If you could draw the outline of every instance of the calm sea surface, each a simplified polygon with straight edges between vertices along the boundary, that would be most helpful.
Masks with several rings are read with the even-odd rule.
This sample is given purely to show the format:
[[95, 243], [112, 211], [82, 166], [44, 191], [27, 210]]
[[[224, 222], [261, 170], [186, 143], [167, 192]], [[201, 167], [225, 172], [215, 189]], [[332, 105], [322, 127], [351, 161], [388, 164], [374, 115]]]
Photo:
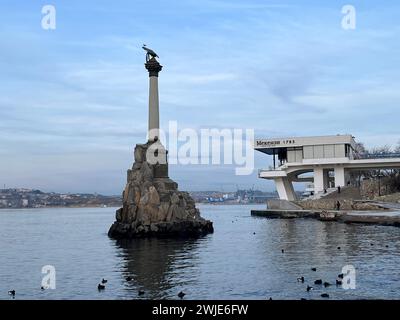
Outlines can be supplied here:
[[[250, 216], [250, 210], [264, 206], [224, 205], [200, 205], [203, 216], [214, 221], [215, 233], [197, 240], [173, 240], [141, 239], [121, 243], [107, 238], [107, 231], [114, 219], [115, 208], [0, 210], [0, 299], [9, 299], [8, 290], [16, 289], [16, 299], [153, 299], [161, 298], [175, 299], [178, 292], [185, 291], [187, 299], [298, 299], [320, 299], [320, 293], [329, 293], [331, 299], [400, 299], [400, 228], [377, 226], [349, 225], [332, 222], [321, 222], [313, 220], [270, 220]], [[353, 265], [356, 269], [356, 290], [345, 290], [335, 285], [325, 288], [312, 284], [316, 278], [333, 283], [344, 265]], [[56, 290], [40, 290], [42, 276], [41, 270], [43, 265], [53, 265], [56, 269]], [[108, 282], [104, 291], [99, 292], [96, 287], [102, 278], [106, 278]], [[310, 284], [316, 289], [306, 293], [306, 284]], [[296, 281], [299, 276], [305, 276], [305, 284]], [[138, 289], [145, 290], [145, 295], [138, 297]], [[124, 279], [128, 276], [134, 277], [130, 283]], [[311, 271], [311, 267], [317, 267], [317, 272]]]

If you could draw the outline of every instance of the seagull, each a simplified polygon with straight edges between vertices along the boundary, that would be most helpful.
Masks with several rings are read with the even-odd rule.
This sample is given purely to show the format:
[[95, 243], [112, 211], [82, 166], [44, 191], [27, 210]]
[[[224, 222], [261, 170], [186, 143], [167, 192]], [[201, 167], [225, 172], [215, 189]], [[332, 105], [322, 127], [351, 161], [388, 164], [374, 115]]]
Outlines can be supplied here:
[[144, 43], [142, 47], [147, 53], [147, 54], [154, 58], [155, 57], [159, 58], [159, 56], [151, 49], [149, 47], [148, 49]]
[[186, 294], [185, 293], [181, 291], [181, 292], [178, 293], [178, 297], [182, 299], [183, 299], [183, 298]]
[[105, 285], [101, 284], [98, 284], [98, 290], [100, 291], [105, 289]]

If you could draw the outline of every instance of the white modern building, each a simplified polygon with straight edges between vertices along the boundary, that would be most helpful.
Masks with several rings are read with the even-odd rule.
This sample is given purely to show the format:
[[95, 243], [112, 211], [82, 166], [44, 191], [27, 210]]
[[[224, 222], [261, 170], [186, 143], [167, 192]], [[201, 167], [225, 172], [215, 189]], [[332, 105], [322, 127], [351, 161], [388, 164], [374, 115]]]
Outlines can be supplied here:
[[[297, 199], [293, 186], [293, 182], [314, 182], [314, 193], [323, 193], [329, 188], [346, 186], [350, 183], [349, 172], [353, 170], [372, 170], [396, 168], [400, 168], [400, 157], [396, 157], [392, 156], [372, 158], [362, 158], [362, 156], [356, 153], [356, 143], [352, 135], [337, 135], [333, 136], [299, 137], [269, 139], [256, 139], [254, 149], [264, 153], [273, 156], [273, 168], [259, 170], [259, 178], [274, 180], [280, 199], [292, 201]], [[313, 176], [300, 176], [307, 173], [313, 173]]]

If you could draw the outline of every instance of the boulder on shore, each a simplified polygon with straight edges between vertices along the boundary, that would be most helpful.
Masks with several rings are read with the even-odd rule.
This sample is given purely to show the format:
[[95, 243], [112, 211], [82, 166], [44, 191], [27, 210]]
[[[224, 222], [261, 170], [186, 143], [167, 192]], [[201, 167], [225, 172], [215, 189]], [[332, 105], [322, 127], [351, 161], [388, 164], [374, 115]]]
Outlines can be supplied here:
[[154, 162], [154, 157], [152, 161], [147, 161], [148, 156], [162, 157], [159, 159], [166, 159], [166, 151], [160, 141], [136, 145], [134, 154], [135, 160], [131, 169], [127, 173], [127, 183], [122, 195], [124, 205], [116, 211], [116, 220], [109, 230], [108, 234], [111, 238], [120, 239], [125, 239], [141, 237], [197, 237], [213, 232], [213, 223], [201, 217], [200, 212], [195, 206], [195, 202], [189, 193], [179, 191], [177, 183], [168, 177], [168, 165], [166, 161]]

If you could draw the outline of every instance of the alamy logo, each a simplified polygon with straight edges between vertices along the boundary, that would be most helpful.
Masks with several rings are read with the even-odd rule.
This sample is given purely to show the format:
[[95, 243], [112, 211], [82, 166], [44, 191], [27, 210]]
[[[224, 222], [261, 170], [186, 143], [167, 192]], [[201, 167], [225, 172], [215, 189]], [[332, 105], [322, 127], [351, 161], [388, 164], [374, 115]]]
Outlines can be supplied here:
[[56, 270], [54, 266], [50, 265], [46, 265], [42, 267], [42, 274], [46, 274], [45, 275], [42, 279], [41, 285], [42, 287], [42, 289], [51, 289], [55, 290], [56, 288]]
[[342, 13], [344, 16], [342, 19], [341, 25], [344, 30], [352, 30], [356, 29], [356, 10], [354, 6], [350, 5], [346, 5], [342, 7]]
[[55, 6], [51, 5], [46, 5], [42, 7], [42, 11], [41, 11], [44, 16], [42, 18], [41, 23], [42, 29], [47, 30], [55, 30], [56, 28], [56, 10]]
[[[168, 135], [161, 129], [150, 130], [148, 136], [153, 137], [157, 136], [159, 140], [149, 147], [146, 154], [147, 161], [151, 164], [166, 164], [167, 162], [171, 164], [190, 165], [236, 165], [235, 171], [236, 175], [249, 175], [253, 173], [254, 169], [254, 152], [253, 148], [254, 138], [254, 129], [203, 128], [199, 130], [188, 128], [178, 130], [178, 125], [176, 121], [169, 121]], [[167, 143], [168, 157], [166, 151], [160, 141]]]
[[346, 290], [351, 289], [356, 289], [356, 270], [354, 266], [352, 265], [347, 265], [342, 268], [343, 279], [342, 282], [342, 288]]

